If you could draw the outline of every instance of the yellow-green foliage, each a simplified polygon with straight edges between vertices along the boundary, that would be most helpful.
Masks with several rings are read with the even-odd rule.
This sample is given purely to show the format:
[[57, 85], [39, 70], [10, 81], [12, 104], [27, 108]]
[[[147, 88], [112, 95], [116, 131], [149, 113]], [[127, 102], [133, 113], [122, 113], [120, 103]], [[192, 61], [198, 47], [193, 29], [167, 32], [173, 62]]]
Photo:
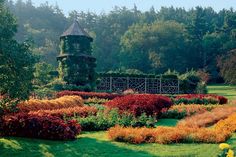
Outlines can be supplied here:
[[41, 110], [46, 110], [59, 109], [73, 107], [82, 107], [83, 105], [83, 99], [79, 96], [64, 96], [56, 99], [50, 100], [49, 100], [29, 99], [31, 100], [27, 101], [26, 101], [18, 105], [20, 111], [25, 112]]

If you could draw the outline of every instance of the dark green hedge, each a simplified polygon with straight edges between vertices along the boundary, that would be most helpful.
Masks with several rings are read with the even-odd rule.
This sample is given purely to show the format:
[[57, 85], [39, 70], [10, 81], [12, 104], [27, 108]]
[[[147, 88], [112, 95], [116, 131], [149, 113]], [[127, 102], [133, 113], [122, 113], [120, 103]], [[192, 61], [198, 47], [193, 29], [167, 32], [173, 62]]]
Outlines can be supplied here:
[[98, 73], [98, 78], [101, 77], [131, 77], [146, 78], [159, 78], [174, 79], [178, 79], [178, 76], [176, 75], [163, 75], [147, 74], [136, 74], [120, 73]]

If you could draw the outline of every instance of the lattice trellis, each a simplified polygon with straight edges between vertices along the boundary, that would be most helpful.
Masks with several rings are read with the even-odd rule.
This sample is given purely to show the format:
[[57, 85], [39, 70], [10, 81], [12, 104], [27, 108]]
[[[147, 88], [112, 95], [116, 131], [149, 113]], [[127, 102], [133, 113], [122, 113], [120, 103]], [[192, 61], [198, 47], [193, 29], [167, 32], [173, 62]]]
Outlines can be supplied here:
[[111, 80], [112, 87], [112, 91], [115, 92], [121, 92], [127, 89], [128, 89], [128, 85], [127, 87], [128, 82], [127, 78], [123, 77], [113, 77]]
[[141, 93], [146, 93], [145, 90], [145, 78], [135, 78], [131, 77], [133, 78], [127, 78], [128, 80], [128, 89], [133, 89], [133, 90], [138, 92]]
[[110, 91], [111, 89], [111, 84], [110, 77], [101, 77], [98, 85], [97, 88], [98, 91]]
[[161, 82], [161, 93], [164, 94], [178, 94], [179, 92], [179, 80], [175, 79], [162, 79]]
[[155, 94], [161, 93], [160, 87], [161, 83], [160, 85], [160, 79], [154, 78], [148, 78], [147, 81], [147, 88], [146, 93]]
[[149, 78], [145, 78], [125, 77], [101, 77], [100, 80], [100, 82], [97, 87], [97, 91], [101, 91], [120, 92], [124, 91], [127, 89], [132, 89], [140, 93], [162, 94], [178, 94], [180, 89], [179, 88], [179, 80], [177, 79]]

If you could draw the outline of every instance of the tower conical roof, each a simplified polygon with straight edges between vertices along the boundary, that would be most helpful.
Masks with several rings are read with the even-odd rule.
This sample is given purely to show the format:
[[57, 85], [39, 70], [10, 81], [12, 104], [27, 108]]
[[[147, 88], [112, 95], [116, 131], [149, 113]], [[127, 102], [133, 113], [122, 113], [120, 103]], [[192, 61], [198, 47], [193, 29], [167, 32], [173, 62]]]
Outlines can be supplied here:
[[85, 36], [92, 39], [86, 31], [84, 31], [84, 30], [80, 25], [78, 22], [79, 21], [74, 21], [74, 23], [59, 37], [72, 36]]

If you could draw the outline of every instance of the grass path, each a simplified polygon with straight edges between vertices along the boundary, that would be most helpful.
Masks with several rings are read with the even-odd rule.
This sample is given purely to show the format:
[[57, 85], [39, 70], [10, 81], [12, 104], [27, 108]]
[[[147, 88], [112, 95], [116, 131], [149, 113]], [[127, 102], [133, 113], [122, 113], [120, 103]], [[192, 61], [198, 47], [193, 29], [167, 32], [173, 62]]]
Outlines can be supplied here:
[[209, 93], [214, 94], [216, 94], [224, 96], [231, 100], [236, 100], [236, 86], [220, 85], [209, 85], [207, 88]]

